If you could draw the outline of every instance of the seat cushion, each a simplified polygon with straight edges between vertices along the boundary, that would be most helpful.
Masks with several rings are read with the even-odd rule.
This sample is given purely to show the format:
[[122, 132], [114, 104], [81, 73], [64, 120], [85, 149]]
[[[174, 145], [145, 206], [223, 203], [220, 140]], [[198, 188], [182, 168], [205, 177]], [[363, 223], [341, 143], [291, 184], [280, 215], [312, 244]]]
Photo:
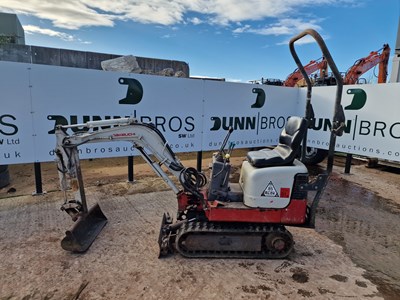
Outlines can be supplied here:
[[273, 149], [264, 149], [257, 151], [252, 151], [248, 152], [247, 157], [248, 160], [251, 165], [258, 168], [273, 166], [282, 166], [291, 165], [299, 151], [302, 140], [307, 129], [305, 119], [299, 117], [292, 116], [288, 120], [279, 137], [279, 144]]
[[285, 145], [280, 144], [273, 149], [264, 149], [256, 151], [249, 151], [247, 154], [247, 159], [251, 165], [257, 168], [267, 167], [272, 166], [289, 165], [293, 163], [293, 159], [288, 159], [290, 155], [290, 148]]

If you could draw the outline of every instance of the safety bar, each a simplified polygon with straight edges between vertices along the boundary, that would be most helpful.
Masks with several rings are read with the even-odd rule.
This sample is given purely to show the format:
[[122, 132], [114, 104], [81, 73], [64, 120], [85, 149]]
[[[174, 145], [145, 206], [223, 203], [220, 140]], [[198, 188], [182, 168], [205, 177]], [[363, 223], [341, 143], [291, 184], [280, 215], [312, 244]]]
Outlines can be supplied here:
[[[314, 29], [307, 29], [290, 40], [289, 45], [290, 51], [298, 67], [306, 82], [307, 86], [306, 106], [305, 117], [307, 120], [309, 126], [314, 118], [314, 114], [311, 102], [312, 84], [294, 48], [294, 43], [298, 40], [308, 35], [312, 36], [319, 46], [332, 72], [337, 84], [336, 95], [333, 117], [329, 146], [327, 170], [328, 174], [331, 173], [333, 165], [333, 160], [336, 136], [340, 136], [343, 134], [345, 118], [343, 108], [341, 104], [343, 85], [343, 80], [323, 39]], [[303, 140], [302, 154], [302, 158], [304, 158], [307, 144], [307, 133], [306, 133]]]

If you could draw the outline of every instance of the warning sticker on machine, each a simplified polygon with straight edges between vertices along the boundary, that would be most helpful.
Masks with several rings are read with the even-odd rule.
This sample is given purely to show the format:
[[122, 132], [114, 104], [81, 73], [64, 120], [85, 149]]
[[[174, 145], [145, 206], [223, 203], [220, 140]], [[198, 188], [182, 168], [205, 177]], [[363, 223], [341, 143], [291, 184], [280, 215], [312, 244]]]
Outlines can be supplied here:
[[280, 197], [283, 198], [289, 198], [290, 196], [290, 188], [283, 188], [283, 186], [280, 190]]
[[273, 181], [270, 181], [264, 191], [261, 196], [274, 197], [279, 197], [279, 195], [277, 191], [272, 182]]

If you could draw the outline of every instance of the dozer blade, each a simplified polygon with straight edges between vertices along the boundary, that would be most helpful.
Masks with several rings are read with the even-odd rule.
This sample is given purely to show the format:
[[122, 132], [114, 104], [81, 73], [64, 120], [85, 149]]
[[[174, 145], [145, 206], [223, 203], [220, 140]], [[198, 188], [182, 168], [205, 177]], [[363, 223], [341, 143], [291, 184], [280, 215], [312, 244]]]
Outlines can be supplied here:
[[160, 251], [159, 252], [159, 258], [161, 258], [167, 256], [172, 251], [171, 248], [170, 240], [171, 236], [171, 232], [169, 228], [173, 221], [168, 212], [163, 214], [163, 219], [162, 219], [160, 231], [158, 241]]
[[61, 245], [64, 250], [75, 252], [85, 252], [90, 246], [107, 223], [107, 218], [103, 213], [98, 203], [97, 203], [85, 214], [81, 215], [75, 223], [71, 230], [66, 231], [66, 235], [61, 242]]

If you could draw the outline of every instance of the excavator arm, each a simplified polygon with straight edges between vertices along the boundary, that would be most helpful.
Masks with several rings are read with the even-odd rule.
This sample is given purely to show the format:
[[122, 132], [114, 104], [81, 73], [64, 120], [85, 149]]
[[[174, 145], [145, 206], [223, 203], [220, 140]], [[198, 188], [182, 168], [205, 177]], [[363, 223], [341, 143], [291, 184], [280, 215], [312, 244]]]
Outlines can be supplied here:
[[[77, 221], [71, 230], [66, 231], [66, 235], [60, 244], [66, 250], [76, 252], [85, 252], [108, 221], [97, 203], [89, 210], [87, 204], [79, 157], [78, 146], [88, 143], [123, 141], [131, 142], [143, 158], [152, 168], [171, 188], [177, 195], [181, 191], [162, 169], [162, 164], [175, 176], [179, 178], [186, 169], [176, 157], [163, 136], [154, 125], [139, 122], [133, 118], [118, 119], [88, 122], [84, 124], [57, 126], [55, 131], [56, 137], [56, 147], [57, 163], [61, 189], [64, 195], [64, 203], [60, 209], [69, 214], [73, 221]], [[73, 127], [86, 128], [97, 128], [97, 131], [76, 133], [72, 135], [67, 134], [68, 129]], [[74, 198], [68, 197], [68, 192], [72, 190]]]
[[[321, 59], [315, 60], [310, 61], [307, 65], [303, 66], [306, 72], [308, 76], [309, 75], [319, 70], [319, 76], [322, 78], [326, 76], [327, 75], [327, 71], [328, 65], [326, 59], [322, 57]], [[303, 79], [303, 75], [302, 75], [300, 70], [296, 69], [295, 71], [288, 76], [284, 82], [284, 86], [290, 87], [294, 87], [299, 80]]]
[[[88, 122], [84, 124], [80, 124], [63, 126], [57, 126], [55, 133], [57, 141], [56, 150], [58, 161], [58, 167], [61, 178], [61, 185], [62, 189], [66, 189], [64, 177], [68, 174], [72, 178], [78, 177], [76, 155], [78, 146], [88, 143], [111, 142], [124, 141], [131, 142], [146, 162], [152, 167], [156, 174], [163, 178], [173, 191], [177, 193], [180, 191], [168, 177], [160, 166], [165, 165], [170, 172], [177, 177], [184, 168], [180, 161], [176, 157], [163, 136], [154, 125], [138, 122], [132, 118], [119, 119]], [[73, 135], [67, 135], [67, 129], [73, 127], [96, 128], [104, 126], [114, 126], [114, 127], [91, 132], [78, 133]]]
[[[344, 84], [356, 84], [361, 75], [365, 73], [372, 68], [379, 64], [378, 83], [385, 83], [387, 78], [387, 70], [388, 62], [390, 54], [390, 48], [388, 44], [384, 44], [382, 49], [377, 51], [373, 51], [366, 57], [357, 60], [352, 67], [347, 70], [344, 80]], [[381, 54], [378, 52], [382, 50]]]

